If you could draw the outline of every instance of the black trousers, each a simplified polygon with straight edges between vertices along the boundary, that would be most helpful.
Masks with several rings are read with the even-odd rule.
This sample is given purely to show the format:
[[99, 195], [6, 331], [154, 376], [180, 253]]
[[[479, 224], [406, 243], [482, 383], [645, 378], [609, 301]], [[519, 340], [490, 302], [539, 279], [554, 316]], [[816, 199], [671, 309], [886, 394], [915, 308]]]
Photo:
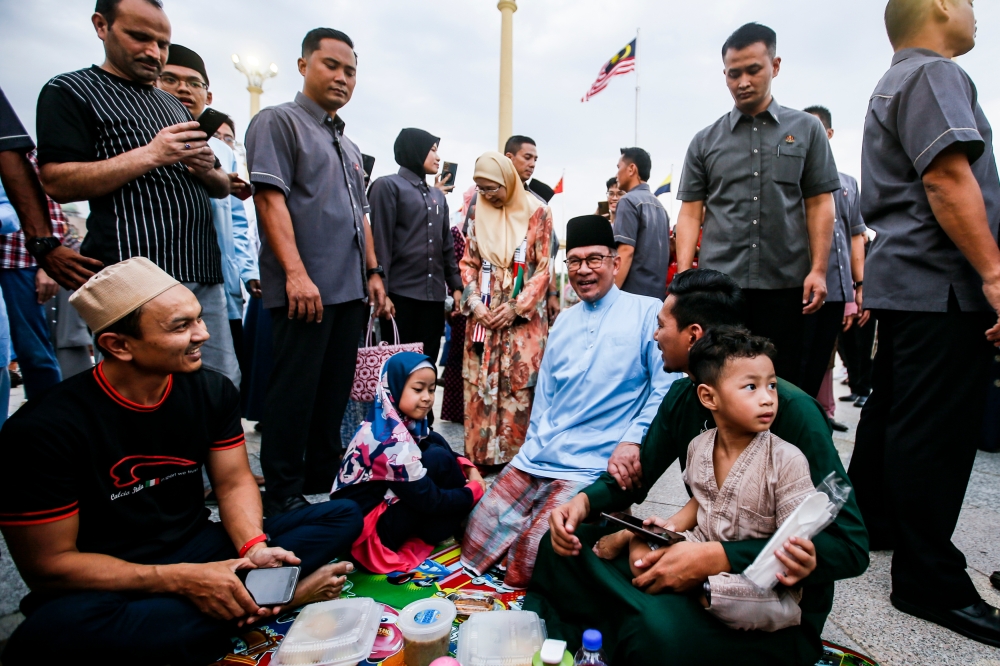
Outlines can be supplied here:
[[894, 549], [892, 565], [892, 592], [910, 603], [949, 609], [965, 608], [981, 598], [966, 572], [966, 559], [951, 541], [981, 438], [989, 368], [994, 351], [983, 334], [996, 320], [995, 313], [961, 313], [954, 302], [947, 313], [878, 311], [879, 329], [878, 351], [874, 361], [872, 393], [862, 412], [849, 473], [859, 506], [870, 535], [872, 550]]
[[853, 326], [848, 331], [839, 333], [838, 350], [843, 359], [848, 372], [849, 384], [852, 394], [866, 396], [871, 393], [872, 371], [872, 355], [876, 333], [877, 323], [876, 317], [873, 312], [868, 322], [864, 327]]
[[229, 321], [233, 344], [241, 374], [241, 377], [245, 376], [244, 350], [243, 335], [243, 321], [240, 319], [234, 319]]
[[803, 315], [802, 310], [802, 287], [789, 289], [764, 290], [760, 289], [748, 289], [742, 290], [747, 304], [747, 326], [753, 334], [766, 337], [775, 345], [777, 352], [775, 367], [778, 377], [799, 386], [802, 360]]
[[341, 448], [340, 429], [354, 377], [359, 339], [369, 311], [369, 306], [359, 299], [345, 303], [324, 306], [322, 323], [311, 323], [287, 318], [287, 308], [272, 308], [274, 364], [266, 393], [263, 418], [266, 427], [262, 436], [260, 459], [269, 497], [281, 499], [302, 493], [308, 479], [311, 490], [331, 488], [339, 467]]
[[[444, 301], [423, 301], [394, 294], [389, 295], [396, 309], [395, 320], [399, 333], [401, 343], [412, 343], [421, 342], [424, 346], [424, 352], [436, 366], [440, 353], [441, 342], [444, 332]], [[387, 319], [381, 319], [382, 340], [392, 342], [392, 322]]]
[[[27, 617], [10, 638], [3, 655], [3, 663], [9, 666], [36, 664], [48, 661], [44, 654], [91, 654], [95, 661], [109, 666], [139, 664], [152, 666], [162, 664], [204, 666], [232, 649], [231, 637], [240, 632], [235, 621], [216, 620], [202, 613], [185, 596], [165, 594], [133, 594], [113, 592], [78, 592], [59, 595], [29, 594], [20, 607]], [[294, 552], [301, 560], [303, 578], [335, 558], [346, 556], [362, 528], [362, 514], [356, 503], [348, 501], [328, 501], [265, 519], [264, 526], [272, 544]], [[221, 523], [210, 523], [192, 539], [174, 552], [143, 564], [207, 563], [235, 559], [238, 553]]]
[[825, 302], [818, 312], [803, 316], [802, 364], [800, 370], [800, 382], [798, 386], [809, 395], [816, 398], [828, 369], [833, 351], [842, 328], [845, 302]]

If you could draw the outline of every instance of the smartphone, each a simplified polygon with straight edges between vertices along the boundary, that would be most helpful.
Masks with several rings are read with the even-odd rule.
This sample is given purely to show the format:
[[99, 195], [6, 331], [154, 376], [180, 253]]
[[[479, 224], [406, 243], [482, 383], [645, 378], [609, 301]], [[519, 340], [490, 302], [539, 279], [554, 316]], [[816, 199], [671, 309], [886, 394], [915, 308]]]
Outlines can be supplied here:
[[610, 210], [608, 201], [598, 201], [598, 215], [605, 216], [610, 216]]
[[228, 119], [227, 115], [211, 108], [206, 108], [198, 119], [199, 125], [199, 130], [205, 132], [208, 138], [212, 138], [218, 130]]
[[[457, 173], [458, 165], [454, 163], [444, 162], [442, 167], [441, 178], [441, 182], [449, 186], [455, 186], [457, 181]], [[450, 174], [450, 178], [446, 176]]]
[[238, 570], [236, 574], [244, 584], [258, 606], [280, 606], [288, 603], [293, 599], [295, 590], [301, 570], [300, 566], [289, 566], [285, 567], [250, 569]]
[[618, 524], [626, 529], [651, 541], [667, 546], [686, 540], [683, 535], [665, 529], [652, 524], [647, 526], [643, 524], [643, 520], [623, 513], [617, 513], [609, 514], [603, 512], [601, 516], [608, 521]]
[[252, 186], [241, 178], [236, 177], [235, 181], [243, 186], [239, 192], [232, 194], [242, 201], [249, 199], [253, 194], [253, 190]]
[[366, 154], [362, 154], [363, 168], [366, 176], [370, 177], [373, 171], [374, 166], [375, 162], [375, 157]]

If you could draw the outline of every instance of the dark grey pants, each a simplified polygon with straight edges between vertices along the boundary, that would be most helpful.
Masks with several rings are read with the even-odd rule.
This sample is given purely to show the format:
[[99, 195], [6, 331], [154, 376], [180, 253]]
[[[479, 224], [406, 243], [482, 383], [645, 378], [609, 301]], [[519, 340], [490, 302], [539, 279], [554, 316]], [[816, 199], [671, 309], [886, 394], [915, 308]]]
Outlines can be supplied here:
[[272, 308], [274, 363], [265, 398], [261, 452], [260, 456], [268, 497], [278, 500], [302, 493], [307, 484], [310, 492], [329, 492], [338, 470], [341, 447], [340, 427], [354, 378], [359, 338], [370, 309], [361, 299], [336, 305], [325, 305], [322, 323], [307, 323], [303, 320], [288, 320], [286, 308]]
[[946, 609], [966, 608], [981, 597], [967, 574], [965, 556], [951, 541], [957, 523], [981, 437], [990, 362], [995, 352], [983, 334], [996, 320], [996, 315], [988, 312], [960, 313], [954, 300], [947, 314], [879, 310], [878, 352], [874, 360], [872, 394], [863, 408], [849, 473], [869, 536], [872, 550], [893, 549], [892, 592], [910, 603]]

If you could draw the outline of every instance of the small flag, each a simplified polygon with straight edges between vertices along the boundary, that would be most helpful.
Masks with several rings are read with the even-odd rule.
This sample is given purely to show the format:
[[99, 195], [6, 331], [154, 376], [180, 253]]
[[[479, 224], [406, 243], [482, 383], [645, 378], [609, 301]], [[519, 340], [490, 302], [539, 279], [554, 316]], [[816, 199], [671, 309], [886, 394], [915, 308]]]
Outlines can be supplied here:
[[672, 172], [660, 185], [656, 190], [654, 194], [657, 196], [671, 192], [672, 180]]
[[[483, 304], [488, 310], [491, 305], [491, 290], [492, 266], [489, 262], [484, 261], [481, 269], [480, 286], [480, 297]], [[487, 328], [480, 323], [476, 322], [473, 333], [473, 342], [478, 343], [484, 343], [488, 335]]]
[[562, 176], [553, 190], [553, 194], [559, 194], [563, 193], [563, 178]]
[[606, 88], [612, 77], [629, 73], [635, 71], [637, 39], [634, 39], [606, 63], [602, 67], [599, 75], [589, 90], [581, 100], [581, 102], [586, 102], [592, 97]]

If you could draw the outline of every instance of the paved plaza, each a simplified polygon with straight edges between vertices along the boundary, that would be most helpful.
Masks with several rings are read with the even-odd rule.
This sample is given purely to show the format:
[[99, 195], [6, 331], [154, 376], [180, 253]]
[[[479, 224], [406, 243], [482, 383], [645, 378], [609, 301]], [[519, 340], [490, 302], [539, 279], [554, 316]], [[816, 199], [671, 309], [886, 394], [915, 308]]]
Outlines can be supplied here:
[[[889, 602], [890, 580], [890, 553], [873, 553], [870, 569], [862, 577], [838, 583], [834, 607], [826, 626], [824, 638], [867, 654], [884, 666], [1000, 666], [1000, 650], [988, 647], [931, 624], [896, 611]], [[1000, 455], [980, 452], [966, 496], [964, 507], [954, 540], [968, 558], [969, 572], [986, 601], [1000, 607], [1000, 594], [990, 586], [989, 574], [1000, 568]], [[27, 591], [8, 554], [5, 543], [0, 538], [0, 640], [5, 641], [22, 618], [17, 609], [20, 599]], [[685, 504], [688, 498], [682, 482], [679, 467], [676, 463], [652, 489], [646, 502], [635, 508], [635, 514], [643, 517], [653, 514], [669, 516]], [[835, 433], [835, 442], [846, 467], [850, 460], [860, 409], [838, 401], [837, 419], [851, 427], [848, 433]], [[462, 448], [463, 432], [462, 425], [439, 421], [435, 428], [458, 450]], [[252, 467], [259, 473], [260, 435], [253, 430], [252, 423], [244, 421]], [[11, 410], [19, 406], [23, 398], [21, 390], [12, 391]], [[834, 392], [839, 396], [849, 392], [837, 380]], [[311, 501], [323, 501], [324, 495], [310, 497]]]

